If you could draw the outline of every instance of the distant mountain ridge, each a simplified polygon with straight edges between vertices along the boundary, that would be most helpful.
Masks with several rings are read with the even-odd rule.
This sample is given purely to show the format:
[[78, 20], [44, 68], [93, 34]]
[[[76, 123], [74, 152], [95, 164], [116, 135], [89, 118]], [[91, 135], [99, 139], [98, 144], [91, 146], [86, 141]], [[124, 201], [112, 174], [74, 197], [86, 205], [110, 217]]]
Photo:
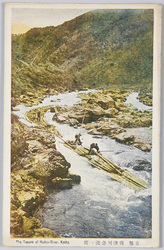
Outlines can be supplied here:
[[12, 35], [12, 96], [18, 96], [21, 94], [25, 94], [27, 90], [36, 90], [44, 86], [56, 89], [60, 91], [64, 90], [79, 89], [84, 87], [95, 88], [140, 88], [144, 86], [150, 88], [152, 84], [153, 66], [153, 10], [95, 10], [84, 14], [74, 19], [56, 27], [51, 26], [44, 28], [34, 28], [22, 35]]

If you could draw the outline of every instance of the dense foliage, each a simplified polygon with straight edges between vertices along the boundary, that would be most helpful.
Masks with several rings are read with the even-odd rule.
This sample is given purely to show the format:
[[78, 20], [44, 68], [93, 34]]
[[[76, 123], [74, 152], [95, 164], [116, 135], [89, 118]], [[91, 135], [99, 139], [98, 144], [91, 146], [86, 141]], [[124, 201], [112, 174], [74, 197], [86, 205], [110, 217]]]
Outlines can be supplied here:
[[25, 93], [30, 89], [36, 90], [43, 87], [54, 88], [60, 91], [68, 89], [79, 89], [84, 87], [97, 88], [143, 88], [141, 87], [151, 88], [152, 84], [153, 50], [153, 10], [95, 10], [82, 15], [57, 27], [34, 28], [24, 34], [18, 36], [12, 35], [12, 96], [18, 96]]

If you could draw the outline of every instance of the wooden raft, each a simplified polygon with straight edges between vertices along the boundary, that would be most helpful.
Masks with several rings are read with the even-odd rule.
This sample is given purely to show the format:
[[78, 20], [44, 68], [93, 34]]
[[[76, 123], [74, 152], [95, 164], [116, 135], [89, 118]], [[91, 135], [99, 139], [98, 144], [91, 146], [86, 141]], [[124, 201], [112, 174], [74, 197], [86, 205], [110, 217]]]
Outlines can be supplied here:
[[122, 169], [115, 164], [110, 161], [104, 157], [100, 154], [96, 152], [94, 152], [94, 158], [93, 155], [89, 154], [89, 149], [86, 148], [82, 146], [75, 147], [75, 146], [65, 142], [64, 145], [74, 151], [81, 156], [85, 158], [87, 158], [88, 162], [93, 166], [97, 168], [105, 171], [109, 174], [112, 179], [121, 183], [125, 185], [130, 188], [138, 191], [139, 190], [146, 189], [149, 185], [148, 183], [134, 175], [130, 172], [127, 170]]

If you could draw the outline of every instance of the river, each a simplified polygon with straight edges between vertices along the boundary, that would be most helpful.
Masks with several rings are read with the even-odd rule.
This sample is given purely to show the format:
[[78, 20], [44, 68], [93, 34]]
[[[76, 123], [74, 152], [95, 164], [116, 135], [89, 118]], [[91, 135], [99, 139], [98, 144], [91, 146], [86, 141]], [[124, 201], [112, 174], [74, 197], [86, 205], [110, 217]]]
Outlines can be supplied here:
[[[75, 134], [79, 132], [83, 135], [81, 137], [84, 146], [89, 147], [90, 143], [97, 142], [101, 151], [104, 156], [121, 167], [129, 170], [136, 175], [148, 182], [150, 185], [146, 190], [138, 191], [137, 192], [111, 179], [107, 173], [91, 166], [85, 159], [79, 156], [74, 152], [65, 147], [60, 139], [56, 138], [56, 142], [57, 150], [60, 151], [71, 164], [70, 173], [81, 175], [81, 183], [68, 190], [61, 191], [56, 194], [51, 194], [43, 207], [42, 226], [47, 227], [53, 230], [62, 237], [87, 238], [151, 238], [151, 157], [151, 152], [144, 152], [134, 147], [121, 144], [106, 136], [95, 136], [88, 134], [85, 129], [75, 128], [65, 124], [58, 123], [52, 120], [54, 114], [48, 111], [46, 117], [48, 123], [55, 126], [62, 135], [64, 140], [70, 140], [74, 139]], [[31, 107], [25, 107], [22, 105], [16, 106], [21, 110], [13, 112], [19, 116], [20, 120], [28, 125], [34, 125], [27, 122], [24, 117], [25, 112], [30, 109], [50, 105], [71, 106], [75, 103], [80, 101], [77, 91], [72, 93], [62, 94], [45, 98], [41, 104]], [[140, 164], [146, 161], [149, 167], [149, 171], [137, 171], [133, 170], [133, 166]], [[136, 107], [138, 101], [138, 109], [140, 109], [140, 103], [137, 98], [136, 93], [130, 93], [131, 97], [126, 101], [132, 104], [134, 99]], [[146, 110], [148, 108], [144, 105]]]

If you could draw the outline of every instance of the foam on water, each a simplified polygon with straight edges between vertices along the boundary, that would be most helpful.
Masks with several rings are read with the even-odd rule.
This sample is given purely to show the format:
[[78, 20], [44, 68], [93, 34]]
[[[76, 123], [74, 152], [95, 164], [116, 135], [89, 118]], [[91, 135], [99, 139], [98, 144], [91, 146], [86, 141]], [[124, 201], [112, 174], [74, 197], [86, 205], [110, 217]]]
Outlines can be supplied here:
[[[61, 140], [57, 138], [57, 148], [71, 164], [70, 172], [81, 176], [81, 184], [77, 186], [73, 187], [73, 189], [61, 192], [52, 196], [44, 206], [43, 225], [49, 227], [62, 236], [67, 237], [126, 237], [131, 237], [135, 238], [146, 237], [144, 238], [150, 237], [151, 233], [151, 186], [145, 190], [137, 192], [115, 181], [112, 181], [109, 175], [101, 170], [92, 167], [86, 160], [64, 146]], [[53, 114], [48, 111], [45, 116], [49, 124], [54, 125], [63, 136], [63, 140], [71, 140], [75, 138], [75, 134], [80, 132], [82, 134], [81, 138], [84, 146], [88, 147], [93, 142], [97, 142], [99, 146], [100, 150], [109, 152], [101, 152], [104, 156], [124, 169], [129, 169], [129, 162], [132, 166], [139, 159], [151, 162], [151, 152], [144, 152], [132, 146], [123, 145], [108, 137], [104, 136], [95, 137], [87, 133], [86, 129], [75, 128], [68, 125], [58, 123], [52, 120]], [[136, 171], [132, 169], [129, 170], [151, 184], [151, 172], [141, 171]], [[49, 205], [54, 203], [56, 208], [48, 209]], [[63, 210], [59, 213], [59, 207]], [[142, 222], [146, 220], [146, 225]]]

